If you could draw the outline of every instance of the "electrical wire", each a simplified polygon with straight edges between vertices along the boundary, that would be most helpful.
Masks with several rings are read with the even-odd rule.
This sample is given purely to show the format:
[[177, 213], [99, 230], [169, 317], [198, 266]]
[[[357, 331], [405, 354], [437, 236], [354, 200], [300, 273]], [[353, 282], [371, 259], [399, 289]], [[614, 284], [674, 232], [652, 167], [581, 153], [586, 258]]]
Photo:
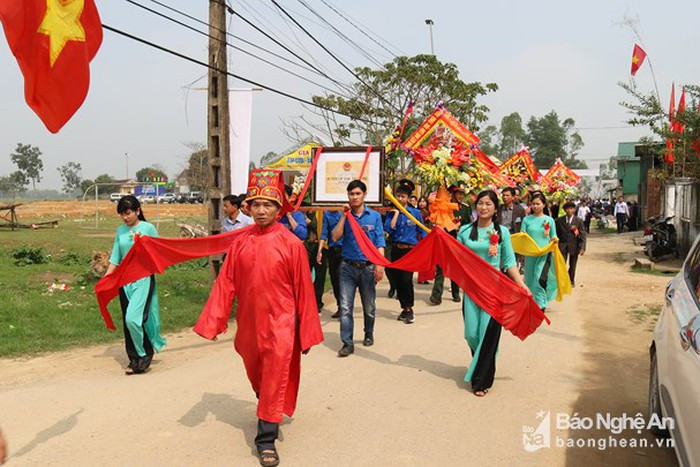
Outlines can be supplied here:
[[308, 105], [330, 112], [348, 117], [354, 120], [372, 124], [377, 123], [364, 119], [358, 118], [335, 109], [324, 106], [308, 100], [271, 87], [230, 72], [218, 68], [202, 61], [163, 46], [126, 32], [103, 23], [102, 25], [103, 29], [110, 31], [122, 36], [185, 60], [227, 75], [252, 85], [257, 86], [274, 93], [302, 103]]
[[[267, 64], [279, 69], [284, 72], [310, 83], [320, 87], [332, 93], [337, 93], [337, 91], [307, 78], [281, 66], [256, 55], [246, 50], [229, 43], [196, 28], [148, 7], [132, 0], [124, 0], [127, 2], [174, 23], [199, 34], [218, 41], [233, 49], [241, 52]], [[347, 98], [349, 96], [342, 96]]]
[[385, 102], [392, 110], [398, 113], [402, 112], [398, 109], [373, 87], [365, 82], [360, 76], [351, 69], [316, 38], [305, 28], [300, 24], [283, 8], [279, 4], [276, 0], [271, 0], [272, 3], [278, 8], [288, 17], [308, 36], [318, 45], [355, 77], [361, 83], [381, 100]]

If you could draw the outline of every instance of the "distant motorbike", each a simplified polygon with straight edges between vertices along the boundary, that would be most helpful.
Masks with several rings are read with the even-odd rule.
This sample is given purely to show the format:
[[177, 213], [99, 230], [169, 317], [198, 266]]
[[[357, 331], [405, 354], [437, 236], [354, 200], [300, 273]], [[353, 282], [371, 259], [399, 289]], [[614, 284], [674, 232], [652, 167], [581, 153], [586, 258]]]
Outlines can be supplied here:
[[607, 228], [609, 225], [609, 223], [607, 219], [605, 211], [603, 209], [595, 208], [594, 209], [592, 215], [597, 221], [597, 224], [598, 228], [602, 230]]
[[668, 217], [650, 218], [647, 222], [647, 227], [644, 232], [645, 248], [645, 253], [653, 262], [665, 255], [674, 254], [677, 259], [679, 254], [676, 231], [675, 227], [671, 221], [675, 216], [666, 216]]

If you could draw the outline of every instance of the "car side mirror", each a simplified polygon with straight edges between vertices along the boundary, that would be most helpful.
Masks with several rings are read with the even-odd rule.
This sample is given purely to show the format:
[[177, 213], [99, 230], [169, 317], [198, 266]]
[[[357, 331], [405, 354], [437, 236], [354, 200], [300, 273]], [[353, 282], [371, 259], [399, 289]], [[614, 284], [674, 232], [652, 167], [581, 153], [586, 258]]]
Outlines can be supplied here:
[[687, 350], [692, 347], [695, 353], [700, 356], [700, 314], [696, 314], [685, 326], [681, 328], [680, 334], [681, 346], [683, 350]]

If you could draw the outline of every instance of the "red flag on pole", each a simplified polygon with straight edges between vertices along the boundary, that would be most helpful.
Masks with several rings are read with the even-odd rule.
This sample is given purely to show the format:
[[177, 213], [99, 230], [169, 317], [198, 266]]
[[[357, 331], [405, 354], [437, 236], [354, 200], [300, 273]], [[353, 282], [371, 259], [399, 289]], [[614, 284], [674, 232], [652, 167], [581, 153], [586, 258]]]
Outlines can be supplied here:
[[[670, 130], [674, 132], [675, 126], [675, 82], [672, 85], [671, 97], [669, 109], [669, 114]], [[666, 141], [666, 145], [665, 160], [668, 163], [674, 163], [673, 142], [672, 138], [668, 137]]]
[[646, 53], [639, 45], [635, 44], [634, 46], [632, 59], [631, 72], [632, 76], [634, 76], [638, 70], [642, 65], [646, 57]]
[[88, 92], [90, 75], [89, 64], [96, 54], [102, 42], [102, 30], [101, 21], [94, 0], [1, 0], [0, 5], [0, 17], [9, 46], [19, 65], [25, 80], [25, 100], [52, 133], [57, 133], [81, 106]]
[[678, 108], [676, 113], [676, 117], [673, 125], [675, 133], [683, 133], [685, 129], [685, 125], [677, 118], [679, 114], [685, 111], [686, 108], [685, 89], [684, 86], [682, 92], [678, 105]]

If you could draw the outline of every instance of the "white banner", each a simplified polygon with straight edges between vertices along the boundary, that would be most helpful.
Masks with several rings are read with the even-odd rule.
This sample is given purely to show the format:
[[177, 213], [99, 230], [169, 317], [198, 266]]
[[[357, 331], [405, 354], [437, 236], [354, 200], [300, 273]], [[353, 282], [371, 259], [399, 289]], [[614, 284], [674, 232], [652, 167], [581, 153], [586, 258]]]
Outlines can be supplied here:
[[231, 89], [229, 104], [230, 111], [231, 177], [231, 194], [238, 194], [245, 193], [247, 189], [250, 159], [251, 122], [252, 112], [252, 89]]

